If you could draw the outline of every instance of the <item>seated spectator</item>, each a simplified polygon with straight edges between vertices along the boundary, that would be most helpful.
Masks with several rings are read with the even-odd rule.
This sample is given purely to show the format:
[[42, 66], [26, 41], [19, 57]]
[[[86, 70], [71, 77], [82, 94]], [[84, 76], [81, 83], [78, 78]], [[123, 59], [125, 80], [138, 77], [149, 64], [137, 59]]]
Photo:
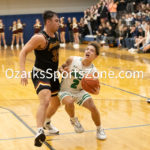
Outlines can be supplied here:
[[[97, 38], [96, 39], [98, 43], [104, 44], [105, 42], [104, 34], [103, 27], [100, 25], [97, 31], [96, 30]], [[103, 41], [103, 42], [102, 43], [102, 41]]]
[[138, 31], [137, 38], [135, 40], [135, 47], [139, 48], [140, 44], [143, 44], [144, 46], [145, 38], [145, 31], [141, 28], [143, 27], [138, 27]]
[[118, 24], [118, 20], [113, 18], [112, 18], [110, 23], [112, 27], [113, 31], [114, 29], [115, 31]]
[[135, 25], [132, 25], [130, 28], [130, 30], [129, 37], [125, 39], [125, 43], [128, 49], [130, 50], [134, 48], [135, 40], [135, 39], [137, 36], [137, 31]]
[[115, 32], [112, 28], [112, 26], [109, 26], [108, 29], [106, 40], [106, 44], [110, 46], [113, 46], [115, 42], [116, 33]]
[[119, 46], [123, 48], [127, 48], [126, 47], [125, 39], [129, 37], [130, 31], [129, 29], [126, 25], [124, 26], [123, 27], [119, 33]]

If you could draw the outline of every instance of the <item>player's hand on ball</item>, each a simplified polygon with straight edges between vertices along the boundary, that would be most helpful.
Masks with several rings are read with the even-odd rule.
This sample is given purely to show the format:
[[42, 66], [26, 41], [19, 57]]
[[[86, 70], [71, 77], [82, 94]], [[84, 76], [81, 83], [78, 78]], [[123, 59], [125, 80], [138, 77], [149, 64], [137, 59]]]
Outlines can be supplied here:
[[99, 94], [100, 90], [100, 88], [98, 86], [96, 89], [95, 87], [92, 91], [92, 94], [97, 95]]

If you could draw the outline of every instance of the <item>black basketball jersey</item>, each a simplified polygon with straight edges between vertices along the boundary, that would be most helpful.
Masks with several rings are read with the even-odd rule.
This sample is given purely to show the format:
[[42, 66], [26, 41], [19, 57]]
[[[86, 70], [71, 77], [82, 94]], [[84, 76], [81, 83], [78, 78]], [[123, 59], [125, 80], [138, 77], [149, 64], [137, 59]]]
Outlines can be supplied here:
[[47, 46], [46, 47], [44, 50], [40, 50], [36, 49], [34, 51], [36, 58], [35, 63], [35, 67], [36, 67], [45, 71], [48, 69], [52, 69], [52, 72], [57, 71], [58, 67], [59, 51], [59, 46], [60, 48], [58, 37], [57, 39], [56, 33], [54, 38], [49, 36], [45, 31], [41, 31], [41, 32], [44, 36], [47, 42]]

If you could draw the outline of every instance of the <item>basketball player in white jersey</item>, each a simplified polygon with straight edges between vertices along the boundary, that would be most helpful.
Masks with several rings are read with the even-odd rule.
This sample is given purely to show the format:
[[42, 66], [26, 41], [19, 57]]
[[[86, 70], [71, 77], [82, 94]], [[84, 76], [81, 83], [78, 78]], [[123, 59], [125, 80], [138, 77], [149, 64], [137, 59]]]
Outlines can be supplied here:
[[1, 47], [1, 38], [2, 40], [4, 45], [4, 49], [8, 48], [7, 47], [5, 37], [4, 29], [4, 25], [2, 19], [0, 19], [0, 49]]
[[[99, 47], [98, 43], [94, 42], [92, 42], [86, 47], [84, 57], [71, 57], [67, 60], [65, 64], [64, 63], [60, 69], [60, 72], [65, 71], [71, 72], [71, 77], [69, 76], [66, 78], [62, 79], [61, 87], [60, 89], [59, 96], [61, 103], [65, 105], [65, 109], [68, 114], [70, 117], [71, 124], [74, 126], [75, 132], [80, 133], [84, 132], [84, 130], [77, 117], [75, 117], [74, 102], [88, 109], [91, 113], [92, 118], [97, 128], [97, 139], [103, 140], [106, 139], [106, 135], [103, 128], [101, 126], [100, 115], [98, 110], [96, 107], [90, 94], [84, 90], [82, 88], [81, 84], [81, 80], [84, 75], [88, 73], [93, 73], [97, 76], [98, 75], [97, 70], [93, 64], [92, 65], [93, 60], [95, 60], [99, 54]], [[98, 94], [99, 92], [99, 88], [97, 89], [93, 89], [93, 94]]]

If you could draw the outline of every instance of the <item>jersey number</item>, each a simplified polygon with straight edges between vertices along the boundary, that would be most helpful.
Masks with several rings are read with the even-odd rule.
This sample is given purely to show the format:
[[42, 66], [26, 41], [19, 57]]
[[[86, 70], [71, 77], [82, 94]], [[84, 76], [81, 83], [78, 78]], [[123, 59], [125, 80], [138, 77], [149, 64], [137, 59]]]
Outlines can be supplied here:
[[73, 85], [72, 83], [71, 88], [72, 88], [76, 89], [78, 84], [79, 84], [79, 80], [75, 79], [73, 81]]
[[52, 53], [53, 57], [52, 60], [53, 62], [57, 62], [58, 60], [58, 50], [53, 50]]

